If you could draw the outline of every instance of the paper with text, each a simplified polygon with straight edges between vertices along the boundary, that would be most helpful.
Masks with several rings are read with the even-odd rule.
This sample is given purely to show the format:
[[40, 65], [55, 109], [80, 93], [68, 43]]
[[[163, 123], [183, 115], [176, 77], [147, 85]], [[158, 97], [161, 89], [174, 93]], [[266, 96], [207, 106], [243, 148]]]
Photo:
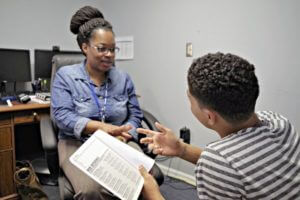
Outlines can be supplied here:
[[138, 165], [144, 165], [148, 172], [152, 167], [155, 161], [124, 143], [104, 132], [98, 129], [70, 158], [71, 162], [85, 173], [122, 200], [135, 200], [139, 197], [144, 181], [138, 170]]

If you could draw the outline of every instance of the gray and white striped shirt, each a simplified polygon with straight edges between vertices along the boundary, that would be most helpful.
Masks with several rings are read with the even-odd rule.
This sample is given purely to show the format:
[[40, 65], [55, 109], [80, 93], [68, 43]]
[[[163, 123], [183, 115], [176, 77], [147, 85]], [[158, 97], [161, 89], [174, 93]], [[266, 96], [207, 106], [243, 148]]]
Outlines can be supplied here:
[[257, 115], [262, 122], [257, 126], [241, 130], [206, 146], [198, 161], [195, 169], [197, 184], [198, 195], [200, 199], [262, 199], [266, 200], [271, 199], [300, 199], [300, 146], [299, 135], [287, 119], [276, 113], [269, 111], [257, 112]]

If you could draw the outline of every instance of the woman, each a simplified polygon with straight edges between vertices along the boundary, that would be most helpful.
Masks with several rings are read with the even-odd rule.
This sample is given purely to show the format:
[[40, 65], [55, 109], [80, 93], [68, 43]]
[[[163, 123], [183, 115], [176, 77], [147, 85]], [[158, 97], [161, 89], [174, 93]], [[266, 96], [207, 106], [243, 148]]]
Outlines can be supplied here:
[[71, 32], [77, 35], [77, 42], [82, 52], [86, 57], [84, 62], [75, 65], [62, 67], [56, 74], [52, 87], [51, 106], [52, 116], [59, 129], [59, 139], [58, 146], [60, 166], [71, 183], [75, 191], [75, 199], [114, 199], [114, 197], [97, 183], [88, 177], [70, 163], [69, 158], [91, 134], [98, 129], [100, 129], [114, 136], [120, 136], [126, 139], [132, 137], [137, 139], [136, 128], [141, 126], [142, 113], [137, 100], [133, 83], [129, 76], [125, 73], [113, 66], [114, 62], [115, 54], [118, 49], [115, 45], [115, 39], [112, 27], [103, 17], [102, 13], [98, 9], [88, 6], [78, 10], [72, 17], [70, 26]]

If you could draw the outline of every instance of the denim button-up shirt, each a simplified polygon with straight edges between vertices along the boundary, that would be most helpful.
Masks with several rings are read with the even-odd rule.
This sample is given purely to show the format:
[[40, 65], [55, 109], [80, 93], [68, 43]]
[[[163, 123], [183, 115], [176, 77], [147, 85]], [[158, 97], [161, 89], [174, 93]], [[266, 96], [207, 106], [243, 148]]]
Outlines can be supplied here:
[[[59, 129], [59, 139], [76, 139], [83, 140], [82, 133], [87, 123], [91, 120], [96, 120], [101, 121], [103, 113], [105, 116], [105, 122], [115, 125], [131, 124], [134, 128], [129, 132], [137, 141], [137, 134], [135, 130], [137, 127], [141, 127], [141, 121], [143, 116], [137, 100], [133, 83], [128, 74], [114, 67], [113, 67], [107, 72], [106, 81], [98, 88], [89, 77], [85, 67], [85, 61], [82, 63], [63, 67], [58, 70], [52, 85], [51, 94], [51, 113], [52, 117]], [[105, 111], [101, 113], [101, 111], [105, 106]], [[93, 90], [95, 95], [93, 96], [91, 89]], [[98, 106], [97, 104], [96, 100], [98, 100]]]

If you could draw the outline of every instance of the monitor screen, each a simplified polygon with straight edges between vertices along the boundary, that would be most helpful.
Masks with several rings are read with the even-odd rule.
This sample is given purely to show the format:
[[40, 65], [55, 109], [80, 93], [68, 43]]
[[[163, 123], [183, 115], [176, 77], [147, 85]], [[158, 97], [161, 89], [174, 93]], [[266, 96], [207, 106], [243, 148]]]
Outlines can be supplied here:
[[6, 49], [0, 48], [0, 81], [17, 82], [22, 82], [31, 81], [30, 51], [29, 50], [17, 49]]
[[33, 77], [37, 80], [39, 78], [46, 79], [50, 79], [51, 77], [52, 63], [52, 59], [54, 55], [61, 54], [82, 54], [81, 51], [59, 51], [45, 50], [35, 49], [34, 53], [35, 61], [34, 66], [35, 64], [35, 77]]

